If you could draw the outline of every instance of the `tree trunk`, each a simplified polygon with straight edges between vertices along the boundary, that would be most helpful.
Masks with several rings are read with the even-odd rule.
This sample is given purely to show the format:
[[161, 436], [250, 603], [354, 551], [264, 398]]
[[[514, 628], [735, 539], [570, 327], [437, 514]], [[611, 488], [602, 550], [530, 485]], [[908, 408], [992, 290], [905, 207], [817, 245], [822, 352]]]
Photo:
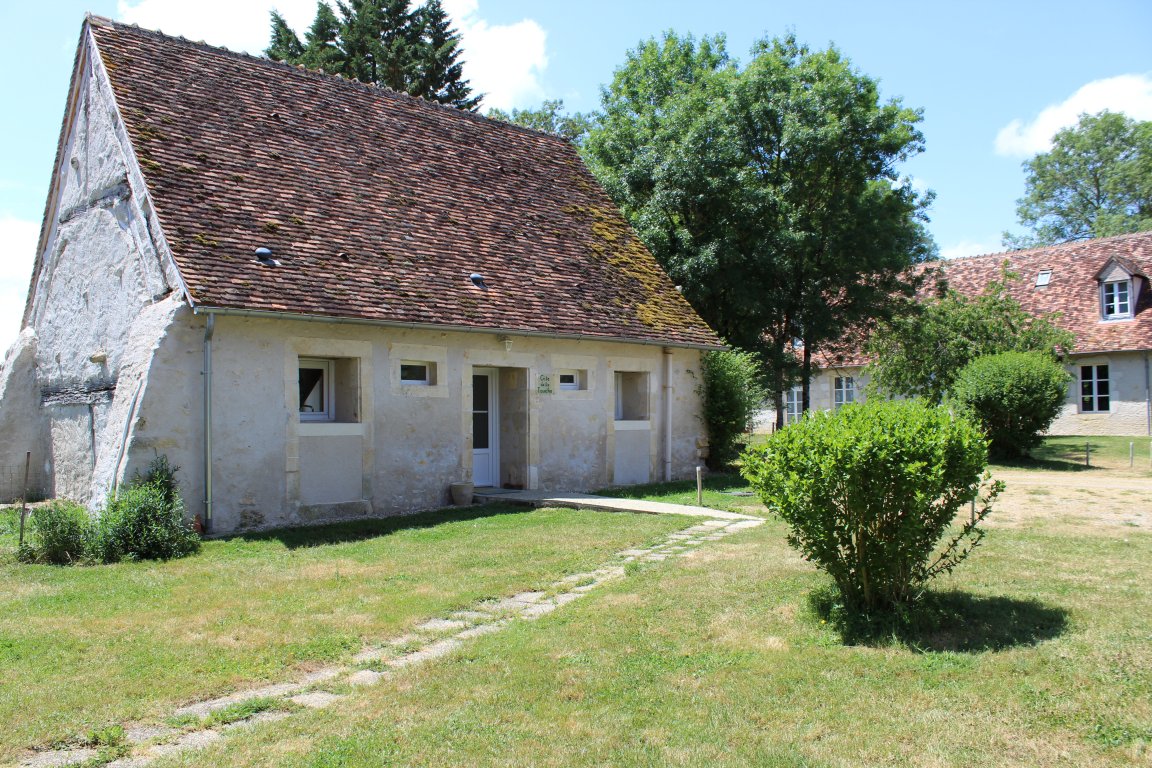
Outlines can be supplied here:
[[810, 389], [811, 367], [811, 353], [809, 345], [805, 344], [803, 350], [802, 371], [801, 369], [802, 383], [802, 404], [801, 409], [803, 413], [808, 411], [810, 407]]
[[783, 428], [785, 419], [784, 400], [784, 393], [783, 389], [784, 377], [782, 368], [778, 367], [773, 374], [775, 378], [773, 389], [774, 393], [776, 419], [775, 429], [779, 430]]

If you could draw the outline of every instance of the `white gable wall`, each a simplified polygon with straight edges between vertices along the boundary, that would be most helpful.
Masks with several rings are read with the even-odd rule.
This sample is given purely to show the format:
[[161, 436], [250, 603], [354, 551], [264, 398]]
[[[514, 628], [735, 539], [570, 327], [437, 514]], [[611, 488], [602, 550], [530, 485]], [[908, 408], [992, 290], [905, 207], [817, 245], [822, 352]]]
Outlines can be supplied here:
[[100, 61], [91, 55], [91, 41], [87, 41], [77, 67], [65, 122], [65, 135], [53, 183], [26, 319], [26, 332], [35, 342], [35, 355], [16, 356], [24, 370], [5, 374], [22, 382], [20, 392], [6, 391], [0, 403], [0, 421], [20, 456], [28, 442], [51, 480], [50, 492], [96, 506], [124, 475], [124, 454], [153, 350], [179, 304], [178, 276], [158, 233], [159, 229]]

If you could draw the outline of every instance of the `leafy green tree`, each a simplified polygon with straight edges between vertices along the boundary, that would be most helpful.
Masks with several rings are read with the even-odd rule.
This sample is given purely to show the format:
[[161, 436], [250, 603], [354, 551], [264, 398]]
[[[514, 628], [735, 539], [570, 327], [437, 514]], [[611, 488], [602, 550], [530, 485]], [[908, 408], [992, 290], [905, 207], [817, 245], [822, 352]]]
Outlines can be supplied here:
[[1004, 244], [1009, 247], [1031, 247], [1141, 231], [1152, 230], [1152, 121], [1137, 122], [1121, 114], [1106, 111], [1093, 115], [1081, 115], [1078, 125], [1058, 131], [1051, 150], [1025, 162], [1026, 195], [1017, 201], [1017, 215], [1020, 223], [1031, 230], [1030, 234], [1020, 236], [1004, 233]]
[[1040, 352], [1007, 352], [977, 358], [959, 372], [951, 394], [951, 402], [978, 421], [990, 441], [989, 453], [995, 459], [1014, 459], [1024, 457], [1043, 440], [1042, 434], [1056, 418], [1064, 401], [1069, 377], [1066, 371], [1047, 354]]
[[919, 302], [909, 300], [904, 311], [879, 324], [865, 345], [865, 351], [873, 361], [867, 369], [872, 378], [871, 385], [880, 394], [923, 397], [933, 404], [942, 402], [962, 369], [976, 358], [1011, 351], [1039, 351], [1058, 361], [1074, 347], [1075, 335], [1057, 326], [1058, 315], [1037, 316], [1029, 313], [1007, 291], [1007, 282], [1018, 277], [1005, 271], [1000, 280], [990, 283], [979, 296], [971, 297], [947, 289], [938, 297]]
[[708, 352], [702, 358], [702, 382], [700, 388], [703, 404], [703, 419], [708, 430], [709, 442], [708, 467], [714, 470], [726, 469], [737, 457], [743, 446], [745, 436], [757, 411], [764, 406], [765, 393], [760, 381], [762, 376], [757, 358], [751, 354], [733, 350]]
[[271, 18], [271, 41], [264, 53], [270, 58], [341, 75], [471, 111], [478, 109], [482, 97], [473, 96], [468, 81], [463, 78], [460, 40], [439, 0], [430, 0], [412, 11], [410, 0], [352, 0], [337, 3], [339, 15], [324, 1], [320, 0], [314, 21], [302, 43], [279, 13], [273, 11]]
[[[796, 373], [803, 381], [806, 408], [812, 356], [846, 329], [885, 315], [894, 295], [913, 290], [908, 268], [933, 252], [922, 222], [926, 200], [898, 178], [896, 164], [921, 151], [920, 115], [895, 101], [881, 102], [875, 81], [857, 72], [834, 48], [814, 52], [791, 37], [757, 42], [749, 65], [741, 69], [726, 53], [724, 37], [683, 38], [669, 32], [660, 41], [650, 40], [631, 52], [602, 95], [602, 116], [582, 147], [587, 161], [636, 230], [700, 314], [732, 345], [755, 352], [768, 365], [777, 402]], [[794, 339], [803, 341], [798, 358]]]
[[579, 113], [565, 114], [563, 99], [544, 101], [539, 109], [513, 109], [509, 112], [495, 108], [488, 110], [487, 117], [519, 125], [543, 132], [560, 136], [578, 145], [582, 144], [593, 124], [592, 117]]

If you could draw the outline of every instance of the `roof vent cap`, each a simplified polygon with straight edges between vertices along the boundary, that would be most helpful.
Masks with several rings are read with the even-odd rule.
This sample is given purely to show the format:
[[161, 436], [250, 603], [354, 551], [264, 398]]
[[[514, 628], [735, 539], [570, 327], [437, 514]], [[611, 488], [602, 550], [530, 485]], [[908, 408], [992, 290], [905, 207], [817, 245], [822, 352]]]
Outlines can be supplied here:
[[488, 287], [485, 282], [482, 273], [475, 272], [470, 275], [470, 280], [474, 286], [486, 290]]
[[276, 267], [281, 266], [281, 263], [272, 256], [272, 251], [266, 247], [259, 247], [255, 249], [255, 255], [258, 262], [266, 266], [271, 266]]

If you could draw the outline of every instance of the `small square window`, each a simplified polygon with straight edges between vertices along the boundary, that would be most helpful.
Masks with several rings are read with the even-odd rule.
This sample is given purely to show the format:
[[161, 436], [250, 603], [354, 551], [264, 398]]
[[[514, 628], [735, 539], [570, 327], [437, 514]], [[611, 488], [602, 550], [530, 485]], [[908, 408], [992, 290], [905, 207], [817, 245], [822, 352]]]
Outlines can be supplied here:
[[355, 358], [309, 358], [301, 357], [298, 361], [298, 411], [300, 421], [340, 422], [356, 422], [360, 421], [359, 360]]
[[559, 390], [572, 391], [587, 389], [587, 374], [585, 370], [565, 369], [560, 369], [556, 371]]
[[1038, 273], [1035, 285], [1038, 287], [1045, 287], [1049, 285], [1052, 273], [1052, 270], [1042, 270]]
[[333, 364], [331, 360], [320, 359], [300, 358], [298, 382], [299, 386], [299, 409], [300, 419], [306, 421], [333, 421], [335, 416], [333, 384]]
[[434, 384], [434, 364], [429, 362], [402, 361], [400, 365], [400, 380], [403, 385], [429, 386]]

